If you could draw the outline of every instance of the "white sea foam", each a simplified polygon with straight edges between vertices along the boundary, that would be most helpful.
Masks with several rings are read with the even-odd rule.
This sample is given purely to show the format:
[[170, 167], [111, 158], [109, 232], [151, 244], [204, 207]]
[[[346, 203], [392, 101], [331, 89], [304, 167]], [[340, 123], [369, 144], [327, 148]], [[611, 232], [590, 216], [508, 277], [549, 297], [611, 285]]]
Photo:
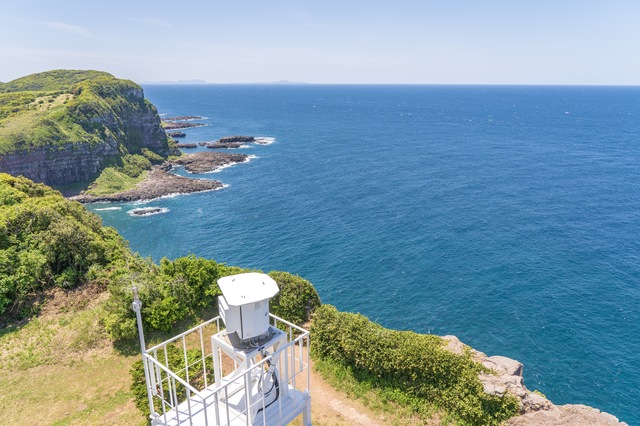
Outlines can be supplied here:
[[229, 163], [221, 166], [213, 170], [206, 172], [197, 174], [211, 174], [218, 173], [225, 169], [233, 166], [237, 164], [241, 164], [250, 162], [253, 159], [255, 159], [259, 157], [253, 155], [249, 155], [244, 161], [240, 162]]
[[275, 142], [276, 139], [273, 137], [255, 137], [255, 142], [256, 144], [265, 145], [269, 145]]
[[169, 208], [149, 207], [145, 207], [143, 208], [139, 208], [130, 210], [127, 212], [130, 216], [135, 217], [141, 217], [148, 216], [165, 213], [169, 212]]
[[111, 211], [120, 210], [123, 208], [121, 207], [106, 207], [104, 208], [96, 208], [95, 211]]
[[203, 173], [206, 174], [218, 173], [227, 168], [231, 167], [238, 163], [230, 163], [221, 166], [215, 169], [208, 172]]

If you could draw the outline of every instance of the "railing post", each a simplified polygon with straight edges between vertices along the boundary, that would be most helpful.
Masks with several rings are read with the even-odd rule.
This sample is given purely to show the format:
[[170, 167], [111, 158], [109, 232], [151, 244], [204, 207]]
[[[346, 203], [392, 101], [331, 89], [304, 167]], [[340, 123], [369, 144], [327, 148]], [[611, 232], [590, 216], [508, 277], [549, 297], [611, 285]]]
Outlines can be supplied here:
[[303, 414], [303, 426], [310, 426], [312, 425], [311, 416], [311, 399], [309, 390], [308, 389], [303, 392], [305, 393], [304, 394], [305, 406]]
[[155, 425], [157, 418], [154, 407], [152, 393], [151, 393], [148, 367], [145, 355], [146, 351], [146, 345], [144, 337], [143, 326], [141, 316], [141, 306], [142, 304], [139, 298], [137, 287], [134, 286], [132, 289], [134, 297], [134, 300], [132, 304], [132, 308], [136, 314], [137, 324], [140, 343], [145, 379], [145, 384], [147, 391], [150, 414], [152, 421], [152, 425]]

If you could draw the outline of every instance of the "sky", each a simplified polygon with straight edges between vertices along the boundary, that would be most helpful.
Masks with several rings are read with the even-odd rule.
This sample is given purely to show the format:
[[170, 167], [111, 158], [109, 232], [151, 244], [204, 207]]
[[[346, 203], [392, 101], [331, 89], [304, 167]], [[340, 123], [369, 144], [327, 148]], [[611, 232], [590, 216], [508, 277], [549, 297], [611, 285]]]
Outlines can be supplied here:
[[333, 84], [513, 84], [640, 85], [640, 2], [636, 0], [525, 0], [387, 0], [318, 0], [314, 1], [266, 0], [146, 1], [0, 0], [0, 81], [6, 82], [25, 75], [52, 69], [96, 69], [138, 82], [173, 81], [197, 79], [212, 83], [251, 83], [281, 81]]

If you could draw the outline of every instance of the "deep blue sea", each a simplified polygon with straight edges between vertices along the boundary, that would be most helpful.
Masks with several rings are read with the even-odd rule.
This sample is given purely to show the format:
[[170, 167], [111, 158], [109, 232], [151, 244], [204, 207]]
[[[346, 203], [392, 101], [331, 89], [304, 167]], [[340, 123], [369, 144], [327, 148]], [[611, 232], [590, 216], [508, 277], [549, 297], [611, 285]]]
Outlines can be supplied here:
[[524, 363], [525, 384], [544, 393], [556, 404], [583, 403], [611, 413], [632, 425], [640, 422], [640, 87], [617, 87], [237, 85], [169, 86], [147, 85], [144, 92], [164, 116], [199, 115], [208, 126], [186, 130], [185, 142], [211, 141], [222, 136], [240, 134], [276, 138], [273, 144], [239, 150], [252, 156], [252, 161], [199, 177], [219, 179], [229, 186], [219, 191], [155, 200], [145, 205], [168, 208], [165, 214], [134, 218], [127, 213], [135, 204], [92, 205], [91, 210], [117, 207], [121, 210], [98, 210], [105, 224], [114, 226], [142, 256], [177, 258], [190, 253], [235, 265], [264, 270], [286, 270], [313, 282], [323, 301], [346, 311], [358, 311], [387, 327], [441, 335], [452, 334], [486, 354], [508, 356]]

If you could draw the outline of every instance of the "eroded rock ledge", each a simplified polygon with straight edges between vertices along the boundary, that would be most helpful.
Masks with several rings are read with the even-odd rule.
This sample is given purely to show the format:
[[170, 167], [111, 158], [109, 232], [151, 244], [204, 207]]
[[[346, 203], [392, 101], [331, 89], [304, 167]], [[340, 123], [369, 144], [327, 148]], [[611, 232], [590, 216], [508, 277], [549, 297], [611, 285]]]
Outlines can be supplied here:
[[214, 190], [223, 187], [222, 182], [215, 180], [189, 178], [176, 175], [169, 170], [177, 166], [184, 166], [187, 171], [193, 173], [208, 173], [228, 165], [246, 161], [249, 157], [244, 154], [231, 154], [215, 152], [202, 152], [193, 154], [186, 154], [174, 160], [166, 162], [161, 166], [154, 166], [145, 180], [139, 183], [132, 189], [114, 194], [99, 196], [94, 196], [86, 194], [82, 194], [69, 198], [82, 203], [107, 202], [124, 202], [148, 200], [175, 194], [184, 194]]
[[203, 142], [199, 144], [208, 148], [235, 149], [244, 147], [247, 144], [256, 142], [256, 138], [252, 136], [229, 136], [225, 137], [222, 137], [218, 140], [211, 142]]
[[[606, 425], [629, 426], [625, 423], [620, 421], [614, 416], [594, 408], [583, 405], [556, 405], [540, 394], [527, 389], [522, 376], [523, 372], [523, 364], [515, 360], [502, 356], [489, 356], [471, 348], [472, 353], [475, 360], [496, 373], [488, 374], [481, 373], [479, 377], [486, 393], [493, 395], [504, 395], [508, 393], [517, 397], [520, 403], [520, 415], [509, 420], [507, 424], [512, 426], [563, 425]], [[442, 336], [447, 342], [447, 349], [455, 353], [463, 353], [465, 346], [456, 336]]]
[[247, 161], [249, 155], [243, 154], [232, 154], [217, 152], [198, 152], [200, 153], [186, 154], [173, 160], [170, 162], [171, 166], [184, 166], [186, 171], [192, 173], [206, 173], [214, 171], [224, 166], [236, 163], [241, 163]]

